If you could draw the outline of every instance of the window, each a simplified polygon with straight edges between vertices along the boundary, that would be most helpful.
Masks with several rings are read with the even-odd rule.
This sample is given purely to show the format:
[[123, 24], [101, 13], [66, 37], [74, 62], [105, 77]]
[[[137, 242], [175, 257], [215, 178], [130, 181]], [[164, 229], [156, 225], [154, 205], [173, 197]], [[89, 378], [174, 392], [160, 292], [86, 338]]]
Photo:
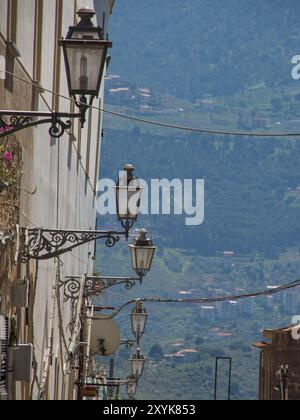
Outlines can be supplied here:
[[[72, 125], [70, 131], [70, 140], [72, 141], [76, 141], [75, 128], [75, 123], [76, 123], [74, 119], [72, 119]], [[77, 1], [75, 1], [74, 4], [73, 20], [73, 24], [74, 26], [76, 25], [77, 13]], [[75, 112], [75, 105], [74, 101], [71, 101], [70, 106], [70, 112], [73, 113]]]
[[18, 15], [18, 0], [8, 0], [8, 11], [7, 32], [8, 36], [7, 37], [6, 68], [7, 74], [6, 73], [5, 85], [6, 89], [13, 93], [13, 78], [12, 74], [14, 73], [15, 61], [16, 57], [19, 57], [20, 55], [16, 45], [17, 37]]
[[[58, 42], [55, 42], [54, 55], [54, 70], [53, 91], [59, 93], [60, 91], [60, 79], [61, 57], [61, 50], [58, 46]], [[61, 39], [62, 35], [62, 28], [63, 6], [63, 0], [56, 0], [56, 19], [55, 38], [56, 40]], [[53, 99], [52, 108], [57, 111], [59, 110], [59, 96], [53, 94]]]
[[87, 140], [86, 159], [86, 174], [87, 178], [89, 178], [90, 166], [90, 161], [91, 145], [92, 123], [93, 125], [93, 110], [91, 107], [88, 112], [89, 112], [88, 121], [88, 129]]
[[18, 14], [18, 0], [9, 0], [8, 3], [8, 25], [7, 23], [8, 32], [7, 30], [8, 36], [8, 41], [12, 41], [10, 42], [16, 43], [17, 39], [17, 34]]
[[[34, 42], [34, 46], [33, 69], [33, 75], [35, 85], [40, 85], [41, 79], [42, 52], [43, 30], [43, 20], [44, 0], [36, 0], [35, 5], [35, 21]], [[32, 110], [38, 110], [39, 106], [39, 95], [40, 91], [36, 86], [33, 90], [32, 105]]]
[[54, 393], [54, 401], [60, 400], [59, 399], [59, 392], [60, 374], [60, 368], [58, 359], [56, 357], [55, 362], [55, 368]]
[[6, 60], [4, 56], [0, 55], [0, 80], [5, 80], [6, 76], [5, 75], [6, 64]]
[[99, 108], [98, 121], [97, 140], [96, 157], [95, 165], [94, 182], [94, 193], [97, 194], [98, 182], [99, 179], [100, 161], [101, 146], [103, 137], [102, 120], [102, 111], [100, 110], [102, 107], [102, 103], [100, 98]]

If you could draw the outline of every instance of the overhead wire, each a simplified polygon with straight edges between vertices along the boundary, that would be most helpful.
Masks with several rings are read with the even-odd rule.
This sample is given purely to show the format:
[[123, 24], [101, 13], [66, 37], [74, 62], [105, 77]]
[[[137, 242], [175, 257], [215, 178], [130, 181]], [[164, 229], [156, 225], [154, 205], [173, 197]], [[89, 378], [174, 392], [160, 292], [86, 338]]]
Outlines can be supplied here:
[[[35, 334], [35, 328], [34, 313], [35, 305], [37, 290], [37, 286], [39, 271], [39, 263], [40, 262], [36, 261], [35, 271], [35, 275], [32, 294], [30, 298], [31, 298], [32, 305], [30, 305], [31, 309], [29, 312], [29, 328], [31, 333], [32, 341], [34, 342], [36, 341]], [[36, 353], [36, 349], [34, 345], [33, 350], [33, 379], [31, 383], [30, 392], [30, 400], [33, 400], [34, 387], [36, 383], [39, 392], [40, 392], [42, 388], [42, 386], [38, 377], [38, 363]]]
[[[234, 130], [230, 131], [213, 129], [199, 128], [179, 125], [146, 119], [117, 112], [103, 107], [97, 107], [90, 104], [88, 107], [116, 117], [125, 119], [140, 123], [159, 127], [191, 132], [195, 132], [205, 134], [229, 136], [273, 138], [296, 137], [300, 137], [300, 132], [284, 132], [280, 133], [276, 132], [270, 132], [266, 133], [262, 132], [252, 132], [236, 131]], [[21, 81], [46, 92], [79, 105], [81, 103], [72, 98], [66, 96], [47, 88], [42, 87], [38, 84], [23, 78], [7, 70], [3, 70], [1, 71]]]
[[123, 305], [109, 316], [104, 317], [112, 319], [119, 315], [126, 307], [132, 304], [139, 302], [145, 303], [170, 304], [204, 304], [222, 302], [231, 301], [235, 301], [257, 297], [273, 295], [280, 293], [284, 291], [293, 289], [300, 286], [300, 279], [293, 282], [285, 284], [281, 286], [274, 288], [258, 292], [241, 294], [237, 295], [218, 297], [220, 298], [208, 298], [186, 299], [174, 299], [156, 298], [158, 297], [150, 298], [141, 298], [133, 299]]

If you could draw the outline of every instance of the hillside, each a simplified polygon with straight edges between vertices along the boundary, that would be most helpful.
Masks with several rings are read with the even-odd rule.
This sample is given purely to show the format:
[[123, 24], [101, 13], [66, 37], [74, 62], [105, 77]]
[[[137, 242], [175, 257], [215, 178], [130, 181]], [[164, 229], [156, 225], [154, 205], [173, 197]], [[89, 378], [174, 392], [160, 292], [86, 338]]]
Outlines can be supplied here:
[[[184, 216], [141, 216], [137, 227], [147, 227], [159, 249], [153, 270], [140, 289], [124, 294], [124, 290], [108, 292], [103, 301], [117, 305], [132, 297], [150, 296], [163, 297], [180, 297], [180, 291], [194, 297], [215, 296], [216, 290], [221, 290], [222, 296], [242, 290], [255, 291], [299, 278], [300, 194], [300, 138], [270, 138], [209, 136], [169, 130], [105, 115], [105, 133], [102, 149], [101, 177], [117, 178], [117, 169], [130, 162], [135, 165], [137, 175], [148, 182], [152, 179], [205, 179], [205, 220], [203, 225], [191, 228], [184, 225]], [[176, 124], [230, 130], [298, 132], [300, 128], [300, 106], [299, 83], [291, 78], [291, 58], [300, 52], [300, 33], [297, 20], [300, 12], [300, 2], [293, 0], [206, 0], [166, 1], [128, 0], [117, 4], [110, 32], [114, 42], [113, 57], [107, 80], [106, 106], [122, 113]], [[238, 399], [257, 399], [259, 354], [251, 348], [251, 343], [261, 338], [261, 329], [287, 326], [300, 308], [299, 292], [268, 300], [258, 299], [253, 308], [246, 305], [246, 313], [241, 309], [230, 319], [227, 308], [223, 317], [218, 315], [213, 320], [205, 318], [200, 307], [149, 305], [149, 326], [142, 344], [143, 350], [150, 358], [138, 396], [147, 399], [212, 399], [215, 356], [233, 357], [233, 392]], [[122, 247], [112, 253], [98, 247], [97, 270], [103, 274], [126, 275], [131, 272], [128, 250]], [[195, 360], [187, 359], [180, 365], [172, 357], [178, 348], [197, 350]], [[128, 374], [128, 355], [123, 348], [116, 358], [118, 372], [124, 376]], [[130, 336], [129, 316], [126, 312], [118, 319], [125, 337]], [[153, 346], [159, 345], [166, 357], [162, 360], [151, 357]], [[234, 252], [232, 264], [224, 261], [224, 251]], [[115, 217], [109, 220], [114, 225]]]
[[102, 177], [112, 176], [112, 168], [122, 168], [125, 163], [130, 162], [134, 164], [139, 176], [149, 182], [153, 179], [194, 179], [205, 179], [205, 221], [203, 225], [194, 227], [185, 227], [185, 216], [140, 216], [140, 223], [147, 226], [161, 245], [193, 250], [198, 254], [212, 256], [225, 250], [233, 251], [239, 255], [259, 254], [274, 257], [287, 248], [299, 245], [300, 228], [298, 223], [300, 216], [300, 197], [298, 188], [300, 184], [300, 144], [298, 140], [254, 139], [244, 139], [212, 138], [195, 135], [189, 135], [178, 138], [174, 136], [159, 136], [143, 133], [136, 129], [132, 131], [107, 130], [102, 149]]
[[[253, 308], [249, 310], [248, 301], [240, 308], [247, 311], [231, 317], [225, 307], [221, 317], [216, 314], [214, 320], [209, 320], [201, 315], [201, 305], [159, 304], [145, 304], [149, 317], [146, 332], [141, 342], [141, 347], [148, 360], [137, 397], [146, 400], [185, 400], [194, 399], [198, 400], [213, 399], [215, 358], [225, 356], [233, 358], [232, 390], [237, 398], [245, 400], [257, 400], [258, 389], [259, 352], [251, 345], [261, 339], [261, 329], [266, 328], [284, 327], [289, 324], [294, 314], [295, 307], [283, 305], [285, 295], [281, 294], [269, 302], [264, 298], [257, 299]], [[237, 289], [243, 287], [249, 292], [261, 290], [271, 284], [279, 284], [299, 277], [299, 256], [298, 252], [283, 255], [277, 260], [258, 258], [234, 258], [231, 271], [224, 264], [224, 258], [220, 257], [209, 258], [190, 255], [185, 251], [161, 247], [155, 259], [152, 273], [145, 278], [142, 286], [138, 286], [130, 292], [121, 287], [108, 290], [101, 300], [101, 306], [118, 306], [134, 298], [144, 297], [181, 298], [180, 292], [192, 293], [192, 297], [205, 297], [212, 296], [215, 289], [222, 289], [222, 295], [236, 293]], [[127, 275], [131, 273], [129, 252], [125, 244], [121, 244], [113, 250], [106, 250], [99, 245], [96, 266], [98, 272], [107, 275]], [[119, 353], [114, 356], [117, 375], [123, 378], [128, 376], [130, 366], [128, 360], [131, 353], [122, 346]], [[122, 339], [132, 339], [130, 315], [131, 305], [123, 310], [116, 320], [122, 331]], [[183, 349], [191, 349], [196, 352], [191, 359], [187, 357], [180, 361], [170, 356]], [[151, 349], [158, 344], [162, 350], [163, 360], [151, 356]], [[222, 390], [226, 389], [226, 367], [220, 371], [224, 386]], [[108, 366], [109, 360], [101, 358], [100, 363]], [[226, 398], [225, 394], [220, 390], [219, 398]], [[121, 397], [126, 397], [122, 389]]]
[[296, 0], [225, 0], [196, 0], [180, 1], [140, 0], [138, 3], [134, 0], [118, 3], [113, 17], [110, 32], [114, 42], [113, 57], [110, 71], [118, 74], [122, 71], [122, 76], [130, 82], [182, 98], [196, 99], [205, 94], [220, 95], [230, 95], [242, 92], [246, 92], [248, 88], [261, 83], [268, 89], [293, 83], [290, 76], [291, 70], [291, 58], [299, 53], [300, 37], [298, 26], [298, 17], [300, 13], [300, 3]]

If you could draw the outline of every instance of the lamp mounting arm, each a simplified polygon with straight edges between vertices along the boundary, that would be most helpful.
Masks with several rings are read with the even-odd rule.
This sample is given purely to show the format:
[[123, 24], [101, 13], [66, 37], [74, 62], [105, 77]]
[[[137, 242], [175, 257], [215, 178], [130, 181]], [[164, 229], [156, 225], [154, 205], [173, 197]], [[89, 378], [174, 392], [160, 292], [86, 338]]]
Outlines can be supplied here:
[[121, 236], [126, 236], [126, 232], [106, 231], [99, 230], [95, 231], [71, 230], [46, 229], [42, 228], [35, 228], [31, 229], [27, 228], [17, 227], [18, 235], [19, 249], [18, 254], [22, 263], [28, 263], [31, 259], [38, 260], [47, 260], [58, 257], [72, 251], [72, 250], [85, 244], [99, 240], [104, 240], [107, 247], [111, 248], [119, 241]]
[[[131, 290], [135, 286], [142, 283], [142, 278], [123, 277], [101, 276], [86, 276], [85, 280], [84, 291], [84, 297], [87, 298], [101, 295], [103, 291], [114, 286], [116, 286], [124, 284], [125, 290]], [[81, 276], [67, 276], [60, 284], [60, 288], [63, 288], [64, 296], [64, 301], [67, 302], [70, 300], [75, 300], [79, 299], [81, 284]]]
[[71, 128], [72, 124], [71, 120], [80, 119], [82, 126], [85, 122], [85, 116], [88, 106], [83, 104], [79, 106], [80, 113], [47, 112], [30, 111], [20, 111], [0, 110], [0, 139], [25, 129], [38, 126], [44, 124], [50, 124], [49, 135], [54, 138], [59, 138], [63, 136], [66, 131]]

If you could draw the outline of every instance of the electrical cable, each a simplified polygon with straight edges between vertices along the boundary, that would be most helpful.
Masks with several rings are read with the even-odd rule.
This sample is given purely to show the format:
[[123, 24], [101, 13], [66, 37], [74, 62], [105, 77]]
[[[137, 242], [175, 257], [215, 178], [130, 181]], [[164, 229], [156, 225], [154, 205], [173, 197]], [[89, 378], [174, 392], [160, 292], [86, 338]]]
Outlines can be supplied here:
[[58, 258], [56, 271], [57, 269], [56, 277], [57, 281], [55, 286], [58, 312], [58, 321], [59, 333], [61, 341], [63, 345], [62, 347], [61, 345], [61, 353], [63, 350], [63, 346], [64, 348], [66, 353], [68, 353], [68, 346], [66, 337], [64, 331], [63, 323], [63, 319], [61, 303], [60, 287], [61, 281], [61, 274], [60, 267], [59, 258]]
[[51, 360], [53, 356], [53, 351], [54, 329], [54, 325], [57, 303], [56, 286], [58, 282], [58, 274], [56, 270], [55, 281], [53, 286], [52, 299], [51, 297], [52, 303], [51, 313], [49, 317], [49, 326], [48, 343], [46, 349], [45, 354], [41, 379], [41, 387], [38, 400], [44, 400], [47, 388], [47, 385], [49, 377], [51, 365]]
[[[296, 137], [300, 137], [300, 132], [293, 133], [287, 132], [283, 133], [279, 133], [273, 132], [274, 133], [253, 132], [231, 131], [220, 130], [214, 129], [208, 129], [184, 126], [145, 119], [134, 116], [132, 116], [103, 108], [100, 108], [89, 104], [88, 108], [100, 111], [106, 113], [115, 117], [121, 118], [145, 124], [159, 127], [166, 128], [174, 129], [182, 131], [195, 132], [202, 134], [229, 136], [273, 138]], [[13, 73], [6, 70], [1, 70], [7, 74], [19, 80], [32, 86], [61, 98], [80, 105], [80, 102], [76, 101], [71, 98], [40, 86], [40, 85], [33, 82], [25, 79]]]
[[[40, 262], [36, 261], [35, 274], [35, 276], [33, 288], [33, 292], [31, 298], [32, 304], [28, 307], [31, 307], [31, 311], [29, 313], [29, 328], [31, 329], [32, 341], [32, 342], [36, 342], [34, 331], [35, 330], [34, 325], [34, 310], [36, 298], [39, 267], [39, 263]], [[34, 373], [32, 384], [31, 382], [30, 396], [30, 400], [33, 400], [34, 385], [36, 384], [38, 388], [39, 391], [41, 391], [41, 385], [38, 378], [38, 364], [36, 354], [35, 345], [33, 348], [33, 375]]]
[[109, 316], [104, 318], [113, 319], [118, 315], [128, 306], [135, 303], [140, 302], [145, 303], [149, 303], [182, 304], [204, 304], [221, 302], [232, 301], [237, 301], [239, 300], [257, 297], [273, 295], [277, 294], [283, 291], [293, 289], [300, 286], [300, 279], [295, 281], [275, 288], [253, 293], [243, 294], [223, 297], [217, 298], [209, 298], [187, 299], [174, 299], [152, 298], [143, 298], [133, 299], [123, 305]]

